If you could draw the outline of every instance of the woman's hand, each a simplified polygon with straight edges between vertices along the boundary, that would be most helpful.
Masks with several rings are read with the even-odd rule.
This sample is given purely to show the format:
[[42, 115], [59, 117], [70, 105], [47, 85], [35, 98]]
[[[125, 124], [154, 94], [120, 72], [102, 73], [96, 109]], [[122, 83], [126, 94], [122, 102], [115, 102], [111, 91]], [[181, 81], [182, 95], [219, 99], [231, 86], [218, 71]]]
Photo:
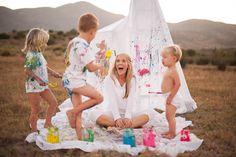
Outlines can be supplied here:
[[125, 118], [124, 117], [123, 122], [125, 126], [123, 127], [127, 128], [131, 128], [132, 126], [132, 120], [127, 118]]
[[115, 122], [115, 126], [119, 128], [123, 129], [125, 126], [123, 122], [123, 119], [121, 118], [117, 119]]

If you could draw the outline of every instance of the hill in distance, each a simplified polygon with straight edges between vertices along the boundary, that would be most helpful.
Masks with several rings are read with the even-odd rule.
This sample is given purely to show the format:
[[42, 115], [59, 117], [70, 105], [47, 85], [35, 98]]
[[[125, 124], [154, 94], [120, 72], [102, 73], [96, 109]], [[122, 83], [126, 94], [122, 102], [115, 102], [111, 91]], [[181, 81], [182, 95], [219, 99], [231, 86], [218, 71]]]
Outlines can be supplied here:
[[[76, 29], [77, 20], [79, 16], [87, 12], [90, 12], [94, 14], [99, 18], [100, 24], [100, 28], [108, 25], [124, 17], [123, 15], [114, 14], [101, 9], [89, 3], [85, 2], [77, 2], [68, 4], [55, 8], [46, 7], [29, 9], [20, 9], [12, 10], [8, 8], [4, 7], [0, 7], [0, 32], [10, 32], [13, 30], [27, 30], [34, 27], [41, 27], [46, 29], [68, 31], [72, 29]], [[223, 48], [236, 48], [236, 25], [228, 24], [206, 20], [199, 20], [194, 19], [176, 23], [170, 23], [168, 24], [173, 39], [175, 43], [180, 44], [182, 48], [200, 49]]]

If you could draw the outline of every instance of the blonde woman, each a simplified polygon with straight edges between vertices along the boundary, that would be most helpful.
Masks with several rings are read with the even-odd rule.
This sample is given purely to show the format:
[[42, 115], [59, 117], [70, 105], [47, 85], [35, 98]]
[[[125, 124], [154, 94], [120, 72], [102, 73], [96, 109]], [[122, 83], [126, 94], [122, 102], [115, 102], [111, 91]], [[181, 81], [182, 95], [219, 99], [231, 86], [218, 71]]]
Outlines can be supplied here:
[[48, 86], [48, 72], [57, 78], [62, 77], [61, 75], [53, 70], [47, 66], [47, 63], [42, 53], [45, 49], [47, 47], [47, 43], [49, 39], [49, 34], [45, 30], [38, 28], [34, 28], [29, 31], [26, 37], [24, 50], [21, 50], [26, 53], [26, 57], [24, 66], [27, 77], [25, 85], [28, 98], [31, 108], [31, 112], [30, 116], [29, 121], [32, 131], [32, 133], [25, 139], [29, 142], [34, 142], [37, 135], [37, 125], [38, 115], [40, 111], [40, 102], [41, 98], [48, 102], [49, 106], [46, 113], [44, 128], [48, 128], [48, 127], [52, 126], [51, 119], [54, 114], [56, 109], [58, 105], [57, 101], [54, 95]]
[[93, 113], [91, 118], [98, 124], [107, 127], [116, 127], [120, 129], [129, 128], [134, 128], [141, 127], [149, 121], [151, 112], [147, 112], [143, 111], [135, 113], [133, 112], [133, 108], [136, 104], [135, 103], [136, 81], [133, 75], [133, 69], [131, 59], [128, 54], [122, 53], [116, 56], [115, 62], [110, 75], [105, 78], [104, 82], [105, 94], [104, 96], [107, 103], [107, 107], [105, 112], [96, 110]]

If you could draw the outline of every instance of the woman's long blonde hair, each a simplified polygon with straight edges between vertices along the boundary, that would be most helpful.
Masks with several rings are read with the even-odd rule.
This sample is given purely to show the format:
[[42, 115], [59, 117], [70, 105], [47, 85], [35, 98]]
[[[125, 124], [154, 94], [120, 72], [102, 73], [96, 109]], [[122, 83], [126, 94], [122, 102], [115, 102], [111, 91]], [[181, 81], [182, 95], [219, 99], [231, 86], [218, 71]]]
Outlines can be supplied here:
[[128, 68], [127, 69], [125, 81], [126, 83], [126, 89], [125, 94], [123, 98], [128, 98], [130, 92], [131, 86], [131, 81], [133, 77], [133, 68], [130, 56], [128, 54], [124, 53], [121, 53], [117, 55], [114, 63], [113, 66], [111, 73], [111, 77], [115, 83], [114, 77], [118, 78], [118, 73], [116, 67], [116, 63], [117, 57], [122, 55], [123, 57], [124, 55], [128, 64]]
[[26, 36], [25, 45], [23, 49], [22, 50], [23, 52], [32, 51], [40, 52], [44, 51], [44, 49], [49, 39], [49, 35], [48, 32], [42, 29], [38, 28], [32, 28], [28, 33]]

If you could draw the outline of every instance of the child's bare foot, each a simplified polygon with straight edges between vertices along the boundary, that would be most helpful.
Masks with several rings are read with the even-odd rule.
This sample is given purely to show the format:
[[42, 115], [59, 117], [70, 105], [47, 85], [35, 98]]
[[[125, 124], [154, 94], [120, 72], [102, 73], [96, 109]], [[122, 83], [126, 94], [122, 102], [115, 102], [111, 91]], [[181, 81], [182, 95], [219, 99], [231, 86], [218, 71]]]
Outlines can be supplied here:
[[53, 127], [53, 125], [50, 121], [49, 123], [45, 122], [44, 127], [45, 128]]
[[53, 125], [51, 124], [45, 124], [44, 127], [45, 128], [53, 127]]
[[170, 133], [169, 131], [165, 132], [160, 135], [164, 136]]
[[172, 133], [168, 133], [170, 134], [162, 135], [162, 137], [169, 139], [173, 139], [176, 135]]
[[69, 122], [69, 123], [71, 127], [71, 128], [75, 128], [76, 126], [76, 116], [74, 112], [72, 111], [74, 110], [70, 110], [66, 112]]
[[83, 140], [82, 131], [82, 129], [76, 129], [77, 139], [79, 140]]

